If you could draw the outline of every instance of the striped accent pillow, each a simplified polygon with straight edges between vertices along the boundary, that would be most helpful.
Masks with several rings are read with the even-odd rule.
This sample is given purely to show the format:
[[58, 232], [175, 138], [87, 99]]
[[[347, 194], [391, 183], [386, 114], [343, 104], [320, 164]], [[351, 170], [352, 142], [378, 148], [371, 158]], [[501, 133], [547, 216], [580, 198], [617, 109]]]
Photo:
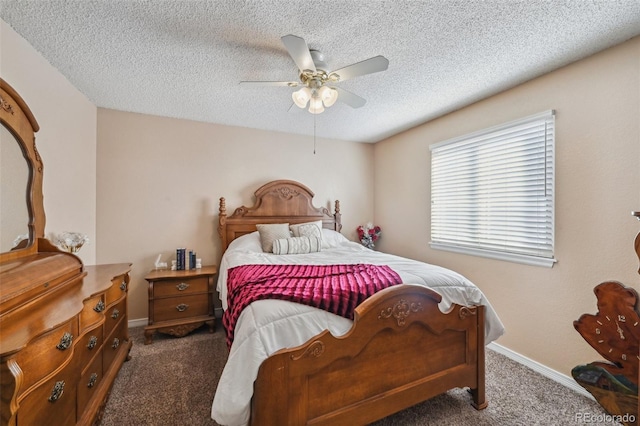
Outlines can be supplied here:
[[281, 255], [286, 254], [301, 254], [317, 252], [321, 251], [321, 240], [315, 236], [304, 236], [300, 237], [296, 237], [273, 240], [273, 253]]

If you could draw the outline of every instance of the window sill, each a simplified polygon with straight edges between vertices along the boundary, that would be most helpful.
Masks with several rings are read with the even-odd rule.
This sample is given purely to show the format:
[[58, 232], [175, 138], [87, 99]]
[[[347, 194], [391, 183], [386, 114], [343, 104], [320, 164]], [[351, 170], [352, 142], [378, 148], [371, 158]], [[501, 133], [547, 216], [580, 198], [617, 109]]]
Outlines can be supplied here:
[[557, 262], [555, 258], [546, 258], [498, 252], [455, 246], [439, 243], [429, 242], [431, 249], [453, 252], [488, 258], [533, 266], [538, 266], [551, 268]]

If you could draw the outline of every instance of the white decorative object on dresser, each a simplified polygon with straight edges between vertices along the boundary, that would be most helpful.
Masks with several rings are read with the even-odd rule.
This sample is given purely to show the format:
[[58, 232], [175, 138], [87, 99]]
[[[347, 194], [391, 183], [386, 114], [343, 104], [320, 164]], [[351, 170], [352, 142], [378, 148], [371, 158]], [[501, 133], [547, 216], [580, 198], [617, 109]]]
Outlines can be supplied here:
[[[45, 218], [42, 191], [42, 160], [36, 149], [34, 135], [39, 126], [23, 99], [4, 80], [0, 79], [0, 119], [2, 134], [2, 186], [0, 205], [2, 211], [0, 256], [0, 425], [36, 425], [45, 424], [68, 425], [98, 423], [115, 377], [128, 356], [132, 344], [127, 330], [127, 295], [131, 265], [127, 263], [106, 265], [85, 266], [78, 257], [57, 247], [44, 237]], [[12, 144], [19, 147], [20, 154], [9, 158], [6, 154]], [[5, 178], [6, 169], [19, 172]], [[15, 244], [8, 243], [18, 234]], [[9, 187], [22, 189], [12, 192]]]

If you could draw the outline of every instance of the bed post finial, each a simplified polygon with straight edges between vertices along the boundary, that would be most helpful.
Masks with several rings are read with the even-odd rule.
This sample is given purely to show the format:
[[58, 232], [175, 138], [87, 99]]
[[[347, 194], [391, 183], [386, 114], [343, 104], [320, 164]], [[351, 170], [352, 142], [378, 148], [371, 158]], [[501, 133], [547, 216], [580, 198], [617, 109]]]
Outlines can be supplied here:
[[342, 228], [341, 219], [340, 206], [340, 202], [339, 200], [335, 200], [335, 210], [334, 214], [335, 224], [335, 230], [339, 232], [340, 232]]
[[219, 209], [220, 215], [225, 215], [226, 217], [226, 201], [224, 197], [221, 197], [219, 200]]
[[224, 197], [219, 198], [219, 216], [218, 233], [221, 239], [223, 244], [223, 248], [226, 248], [226, 233], [224, 230], [226, 223], [226, 201]]

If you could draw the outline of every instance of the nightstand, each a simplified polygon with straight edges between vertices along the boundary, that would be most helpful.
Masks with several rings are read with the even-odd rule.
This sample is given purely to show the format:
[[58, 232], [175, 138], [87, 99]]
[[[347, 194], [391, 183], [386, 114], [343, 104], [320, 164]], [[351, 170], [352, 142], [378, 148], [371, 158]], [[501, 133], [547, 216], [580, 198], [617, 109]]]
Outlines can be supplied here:
[[213, 304], [213, 283], [217, 270], [217, 266], [204, 266], [198, 269], [174, 271], [170, 270], [152, 270], [145, 278], [149, 284], [148, 292], [149, 296], [149, 313], [148, 324], [145, 328], [145, 344], [152, 344], [152, 337], [155, 331], [179, 337], [184, 336], [207, 322], [210, 332], [215, 331], [215, 320]]

